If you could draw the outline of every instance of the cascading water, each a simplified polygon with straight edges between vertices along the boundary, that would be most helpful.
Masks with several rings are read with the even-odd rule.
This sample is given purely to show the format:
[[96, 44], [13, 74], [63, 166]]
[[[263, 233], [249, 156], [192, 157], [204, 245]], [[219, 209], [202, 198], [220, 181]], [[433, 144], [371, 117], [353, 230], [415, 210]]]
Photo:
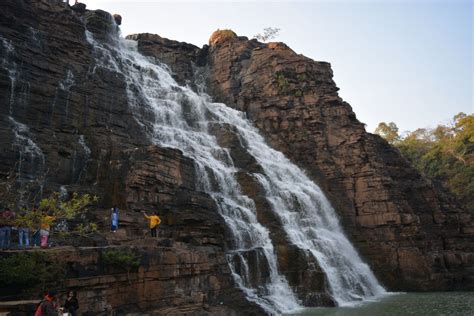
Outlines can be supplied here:
[[[237, 111], [219, 103], [212, 103], [205, 94], [197, 94], [188, 88], [179, 86], [166, 69], [137, 53], [136, 42], [116, 38], [112, 45], [97, 42], [90, 33], [86, 31], [86, 37], [93, 46], [96, 59], [92, 72], [99, 66], [123, 76], [127, 84], [128, 98], [136, 119], [149, 133], [152, 140], [159, 146], [177, 148], [195, 161], [200, 189], [207, 192], [214, 198], [221, 214], [233, 235], [233, 242], [228, 253], [228, 261], [237, 284], [247, 295], [248, 299], [257, 303], [270, 313], [283, 313], [295, 311], [300, 307], [285, 278], [279, 274], [276, 255], [267, 229], [258, 222], [254, 202], [243, 194], [234, 175], [237, 171], [227, 150], [219, 146], [215, 138], [208, 130], [210, 124], [228, 124], [235, 129], [247, 150], [262, 166], [264, 174], [253, 174], [266, 191], [266, 196], [281, 221], [289, 240], [298, 247], [309, 251], [317, 260], [326, 274], [332, 295], [339, 305], [346, 305], [357, 300], [369, 299], [385, 293], [368, 267], [361, 259], [342, 231], [335, 212], [320, 189], [303, 172], [280, 153], [270, 148], [242, 112]], [[248, 256], [254, 252], [260, 263], [266, 265], [270, 275], [255, 287], [251, 278], [257, 267], [248, 264]]]
[[10, 41], [7, 40], [0, 36], [0, 47], [2, 51], [3, 58], [1, 60], [1, 67], [7, 70], [10, 81], [10, 87], [9, 110], [9, 114], [10, 118], [13, 114], [13, 108], [14, 96], [15, 86], [17, 79], [17, 68], [16, 63], [10, 60], [14, 52], [14, 48]]
[[[209, 112], [207, 108], [208, 100], [196, 94], [192, 90], [178, 85], [165, 68], [152, 63], [136, 51], [136, 42], [124, 40], [117, 42], [114, 48], [106, 46], [95, 41], [89, 32], [86, 37], [95, 49], [100, 67], [121, 73], [127, 82], [129, 102], [135, 109], [136, 118], [150, 130], [150, 136], [158, 146], [178, 148], [187, 156], [194, 159], [199, 180], [200, 189], [210, 194], [215, 201], [221, 214], [233, 235], [233, 244], [228, 252], [228, 259], [235, 281], [246, 294], [248, 299], [257, 303], [270, 314], [297, 311], [300, 307], [286, 280], [278, 273], [277, 260], [268, 230], [257, 221], [254, 202], [242, 193], [234, 174], [237, 170], [234, 166], [227, 150], [219, 146], [215, 137], [209, 134], [207, 116]], [[247, 261], [247, 255], [255, 252], [265, 263], [270, 276], [257, 288], [253, 288], [249, 269], [257, 267], [250, 267]], [[140, 115], [141, 107], [146, 107], [146, 115]]]
[[[87, 165], [90, 159], [91, 155], [91, 149], [87, 146], [84, 135], [80, 135], [78, 141], [78, 143], [82, 152], [82, 154], [81, 155], [77, 149], [76, 149], [74, 153], [74, 160], [73, 165], [75, 166], [77, 160], [79, 163], [80, 167], [76, 182], [77, 183], [80, 181], [82, 176], [85, 172], [87, 168]], [[75, 172], [72, 173], [75, 174]]]
[[[45, 165], [45, 158], [43, 153], [39, 146], [34, 141], [29, 128], [15, 119], [15, 105], [21, 105], [26, 102], [30, 90], [29, 83], [20, 81], [19, 76], [18, 68], [14, 58], [15, 49], [12, 43], [0, 36], [0, 56], [2, 56], [0, 66], [7, 71], [10, 81], [10, 89], [8, 109], [8, 113], [5, 117], [7, 124], [10, 125], [13, 136], [12, 146], [18, 153], [18, 158], [14, 180], [20, 185], [17, 189], [19, 196], [18, 204], [23, 207], [28, 198], [25, 199], [29, 186], [38, 186], [38, 196], [42, 196], [43, 184], [43, 180]], [[15, 94], [16, 86], [23, 87], [19, 93], [20, 97]]]

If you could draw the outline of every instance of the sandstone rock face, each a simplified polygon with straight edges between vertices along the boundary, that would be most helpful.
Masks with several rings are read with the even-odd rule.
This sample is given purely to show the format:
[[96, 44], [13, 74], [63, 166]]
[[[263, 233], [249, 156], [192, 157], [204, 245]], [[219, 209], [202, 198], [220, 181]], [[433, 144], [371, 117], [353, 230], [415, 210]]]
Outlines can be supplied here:
[[163, 38], [157, 35], [145, 33], [145, 34], [128, 35], [127, 38], [138, 42], [138, 49], [143, 55], [155, 58], [156, 61], [166, 64], [170, 69], [175, 80], [182, 85], [188, 84], [192, 84], [194, 79], [194, 72], [193, 65], [200, 63], [202, 63], [202, 57], [201, 50], [196, 46]]
[[316, 62], [294, 52], [282, 43], [263, 44], [254, 40], [250, 41], [237, 38], [211, 46], [208, 51], [209, 91], [217, 100], [245, 112], [265, 136], [268, 142], [309, 173], [324, 190], [341, 216], [344, 226], [357, 247], [375, 271], [378, 277], [390, 290], [421, 290], [473, 288], [474, 255], [473, 214], [461, 209], [420, 174], [393, 148], [378, 136], [365, 132], [364, 125], [358, 121], [350, 106], [338, 96], [338, 89], [333, 81], [330, 63]]
[[[182, 156], [179, 151], [151, 146], [127, 151], [125, 160], [112, 163], [110, 180], [115, 188], [125, 191], [124, 198], [128, 211], [120, 211], [120, 230], [116, 233], [108, 233], [109, 213], [97, 211], [95, 215], [98, 223], [105, 223], [102, 232], [107, 241], [108, 247], [103, 247], [70, 251], [59, 251], [58, 260], [67, 263], [71, 268], [68, 272], [71, 277], [66, 282], [65, 287], [77, 289], [80, 301], [87, 309], [86, 315], [95, 315], [114, 311], [121, 314], [142, 311], [146, 311], [155, 315], [164, 315], [184, 313], [199, 314], [235, 315], [240, 313], [255, 314], [261, 313], [257, 307], [247, 303], [243, 294], [235, 288], [224, 253], [226, 238], [225, 225], [217, 212], [215, 204], [209, 196], [194, 189], [195, 177], [193, 164], [191, 160]], [[125, 249], [131, 249], [141, 257], [140, 267], [128, 276], [123, 269], [104, 265], [101, 260], [104, 251]], [[158, 240], [147, 236], [146, 222], [139, 210], [155, 210], [158, 204], [161, 221]]]
[[[247, 301], [232, 279], [225, 252], [232, 240], [213, 200], [205, 193], [197, 191], [194, 164], [178, 150], [155, 147], [148, 137], [148, 122], [138, 123], [128, 101], [126, 78], [91, 44], [91, 39], [105, 43], [113, 43], [112, 33], [117, 32], [117, 21], [105, 11], [89, 11], [83, 6], [68, 7], [55, 0], [3, 0], [0, 6], [0, 203], [27, 204], [52, 191], [87, 192], [100, 196], [100, 204], [88, 217], [100, 224], [100, 233], [87, 241], [79, 238], [68, 242], [83, 248], [58, 248], [50, 252], [68, 265], [68, 277], [63, 289], [77, 289], [82, 306], [90, 306], [90, 316], [113, 311], [121, 313], [252, 315], [263, 312]], [[348, 234], [383, 283], [391, 290], [473, 289], [473, 215], [461, 210], [412, 168], [400, 154], [379, 137], [366, 133], [348, 104], [340, 100], [329, 63], [317, 62], [295, 53], [283, 43], [262, 43], [233, 35], [224, 39], [218, 36], [203, 49], [150, 34], [139, 34], [128, 37], [136, 42], [141, 53], [169, 67], [177, 82], [199, 89], [203, 74], [207, 73], [208, 91], [214, 98], [246, 113], [270, 143], [306, 171], [324, 190], [339, 213]], [[332, 305], [326, 278], [318, 264], [303, 251], [291, 245], [257, 181], [251, 176], [262, 168], [245, 148], [229, 125], [217, 124], [210, 128], [221, 146], [227, 148], [238, 170], [236, 176], [244, 193], [255, 201], [258, 220], [268, 229], [277, 253], [279, 269], [304, 305]], [[130, 273], [104, 266], [102, 261], [104, 251], [115, 248], [133, 248], [141, 259], [140, 267]], [[143, 236], [147, 231], [141, 211], [158, 209], [163, 220], [157, 240]], [[120, 207], [121, 228], [116, 234], [109, 233], [109, 207], [114, 204]], [[256, 288], [269, 276], [262, 268], [249, 277]], [[250, 263], [260, 260], [257, 249], [244, 254]]]
[[[403, 158], [399, 152], [379, 137], [366, 132], [363, 124], [358, 121], [350, 106], [338, 96], [338, 89], [334, 82], [330, 63], [316, 62], [294, 52], [283, 43], [262, 43], [241, 37], [232, 37], [222, 41], [213, 41], [210, 47], [205, 46], [202, 53], [207, 55], [208, 83], [208, 92], [218, 101], [245, 112], [261, 131], [272, 146], [281, 151], [295, 163], [304, 169], [323, 189], [339, 213], [345, 228], [358, 249], [368, 262], [384, 285], [393, 290], [472, 289], [474, 285], [472, 276], [474, 261], [473, 246], [473, 214], [459, 208], [451, 197], [438, 190]], [[234, 152], [233, 158], [239, 166], [258, 172], [259, 167], [243, 150], [236, 150], [236, 141], [229, 141], [229, 132], [215, 131], [221, 141]], [[265, 219], [265, 209], [269, 206], [258, 202], [259, 217], [270, 229], [275, 243], [286, 238], [280, 233], [275, 233], [281, 225], [275, 218]], [[261, 189], [244, 171], [238, 177], [245, 191], [256, 201], [262, 200], [263, 196], [256, 193]]]
[[118, 14], [113, 14], [113, 16], [114, 20], [117, 25], [121, 25], [122, 21], [122, 16]]
[[[123, 78], [96, 68], [91, 45], [87, 42], [85, 25], [82, 21], [85, 17], [78, 14], [70, 8], [44, 1], [1, 1], [0, 48], [1, 52], [0, 85], [0, 103], [2, 110], [0, 130], [1, 144], [1, 157], [0, 176], [4, 179], [8, 178], [12, 185], [17, 187], [17, 192], [10, 190], [5, 186], [0, 187], [3, 199], [8, 199], [8, 192], [16, 192], [12, 201], [31, 199], [40, 195], [42, 191], [59, 191], [61, 185], [69, 186], [73, 190], [79, 188], [85, 183], [98, 194], [102, 195], [107, 186], [105, 171], [108, 161], [118, 159], [124, 149], [149, 144], [129, 109]], [[103, 11], [94, 16], [89, 10], [87, 21], [94, 21], [92, 30], [105, 39], [105, 32], [97, 25], [108, 25], [108, 18]], [[111, 203], [114, 197], [108, 197], [106, 203]]]
[[[0, 2], [0, 162], [0, 204], [26, 205], [53, 191], [70, 192], [75, 191], [92, 193], [100, 196], [100, 203], [89, 219], [99, 223], [100, 234], [89, 240], [76, 238], [68, 243], [88, 248], [70, 249], [58, 248], [51, 250], [57, 261], [67, 263], [68, 275], [62, 290], [71, 289], [77, 290], [85, 315], [97, 315], [115, 312], [120, 314], [152, 312], [158, 315], [181, 314], [235, 314], [241, 311], [248, 314], [262, 314], [261, 310], [247, 301], [242, 292], [236, 288], [225, 257], [225, 245], [228, 234], [211, 198], [194, 187], [195, 179], [193, 162], [175, 150], [152, 147], [144, 127], [137, 122], [128, 104], [125, 78], [107, 64], [101, 66], [88, 37], [93, 36], [96, 41], [111, 42], [110, 32], [116, 31], [111, 15], [103, 11], [88, 11], [66, 6], [58, 1], [35, 0], [29, 1], [8, 0]], [[139, 270], [131, 272], [129, 279], [124, 271], [109, 269], [101, 264], [101, 255], [111, 247], [131, 247], [141, 255], [142, 261]], [[163, 219], [158, 240], [143, 237], [147, 229], [141, 210], [151, 211], [158, 208]], [[109, 209], [114, 203], [120, 208], [121, 227], [116, 234], [109, 233]], [[56, 243], [61, 243], [57, 236], [52, 236]]]

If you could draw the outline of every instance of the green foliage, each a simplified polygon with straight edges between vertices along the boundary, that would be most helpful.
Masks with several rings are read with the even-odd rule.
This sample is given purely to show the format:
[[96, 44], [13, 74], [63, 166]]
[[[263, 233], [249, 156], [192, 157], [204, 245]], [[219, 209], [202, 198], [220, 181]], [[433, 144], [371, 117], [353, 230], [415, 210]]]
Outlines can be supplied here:
[[278, 72], [274, 75], [276, 76], [276, 81], [279, 92], [283, 92], [287, 90], [289, 85], [289, 83], [284, 73], [280, 72]]
[[376, 129], [374, 133], [379, 135], [385, 139], [391, 144], [392, 144], [399, 140], [398, 129], [398, 128], [395, 123], [391, 122], [387, 124], [384, 122], [380, 122]]
[[306, 81], [307, 79], [306, 74], [302, 73], [304, 74], [298, 74], [297, 76], [297, 80], [300, 81]]
[[0, 259], [0, 288], [10, 287], [17, 288], [33, 287], [37, 288], [39, 285], [43, 289], [48, 285], [54, 285], [61, 281], [64, 277], [64, 268], [50, 259], [46, 253], [42, 252], [23, 252], [4, 257]]
[[[460, 113], [455, 116], [450, 124], [440, 125], [433, 129], [418, 129], [409, 133], [404, 138], [398, 138], [394, 141], [393, 134], [387, 133], [383, 133], [382, 137], [387, 136], [392, 137], [392, 142], [401, 152], [420, 171], [430, 178], [439, 181], [455, 195], [460, 203], [467, 209], [474, 210], [474, 115], [468, 115]], [[379, 127], [383, 124], [388, 125], [380, 122]]]
[[81, 223], [75, 226], [74, 232], [77, 232], [79, 235], [84, 236], [96, 232], [98, 229], [98, 225], [95, 223], [88, 223], [84, 225], [85, 224]]
[[111, 249], [105, 250], [102, 254], [102, 260], [105, 265], [112, 266], [120, 268], [124, 268], [128, 270], [139, 267], [140, 263], [140, 256], [133, 253], [133, 252], [126, 250], [116, 250]]
[[[53, 225], [55, 220], [60, 219], [70, 220], [86, 212], [87, 211], [87, 207], [98, 201], [98, 197], [87, 194], [80, 195], [77, 193], [73, 193], [70, 199], [65, 201], [61, 200], [59, 192], [54, 192], [47, 198], [41, 200], [37, 209], [28, 210], [26, 209], [21, 210], [20, 214], [16, 217], [16, 225], [22, 227], [27, 227], [31, 229], [37, 229], [41, 223], [47, 223]], [[93, 224], [88, 224], [85, 229], [84, 226], [80, 227], [80, 231], [93, 231], [97, 230], [97, 225]]]

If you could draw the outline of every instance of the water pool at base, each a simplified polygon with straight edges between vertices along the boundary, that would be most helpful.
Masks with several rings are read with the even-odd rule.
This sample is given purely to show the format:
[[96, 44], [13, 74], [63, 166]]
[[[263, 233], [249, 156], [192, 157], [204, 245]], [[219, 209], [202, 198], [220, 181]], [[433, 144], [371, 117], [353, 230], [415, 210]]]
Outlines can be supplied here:
[[348, 315], [355, 316], [405, 316], [409, 315], [430, 316], [474, 316], [474, 292], [431, 292], [429, 293], [402, 293], [390, 295], [378, 301], [365, 303], [358, 306], [352, 307], [320, 308], [309, 308], [300, 313], [292, 315], [307, 316], [325, 315], [332, 316], [344, 316]]

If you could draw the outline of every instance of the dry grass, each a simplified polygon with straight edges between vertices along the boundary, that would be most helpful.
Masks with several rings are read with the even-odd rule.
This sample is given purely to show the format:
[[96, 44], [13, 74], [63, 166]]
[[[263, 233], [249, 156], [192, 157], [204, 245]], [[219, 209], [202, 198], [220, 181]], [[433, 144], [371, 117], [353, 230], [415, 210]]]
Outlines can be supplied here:
[[237, 37], [237, 34], [233, 31], [229, 29], [220, 30], [218, 29], [217, 31], [213, 32], [209, 40], [209, 45], [214, 45], [219, 42], [222, 42], [227, 40], [232, 39]]

